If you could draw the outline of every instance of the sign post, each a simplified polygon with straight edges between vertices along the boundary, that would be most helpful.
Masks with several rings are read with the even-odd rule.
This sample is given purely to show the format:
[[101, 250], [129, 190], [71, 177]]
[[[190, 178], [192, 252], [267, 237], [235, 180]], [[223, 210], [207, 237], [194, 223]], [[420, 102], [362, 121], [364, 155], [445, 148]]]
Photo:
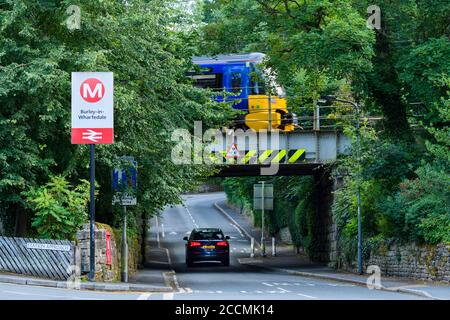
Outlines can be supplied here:
[[265, 210], [273, 210], [273, 184], [267, 184], [263, 181], [261, 181], [260, 184], [254, 184], [254, 210], [261, 210], [262, 215], [261, 217], [262, 221], [261, 226], [262, 224], [261, 243], [261, 254], [264, 258], [266, 256], [265, 237]]
[[95, 281], [95, 172], [95, 144], [113, 144], [113, 129], [113, 72], [72, 72], [71, 77], [71, 109], [72, 113], [71, 120], [71, 140], [72, 144], [90, 144], [90, 203], [89, 207], [90, 223], [90, 262], [89, 281]]
[[129, 205], [136, 205], [137, 203], [136, 195], [137, 185], [137, 163], [132, 156], [124, 156], [119, 159], [123, 162], [128, 163], [126, 164], [114, 169], [113, 174], [113, 205], [118, 203], [122, 206], [123, 222], [122, 238], [121, 273], [121, 282], [128, 282], [128, 255], [127, 232], [127, 220], [126, 207]]

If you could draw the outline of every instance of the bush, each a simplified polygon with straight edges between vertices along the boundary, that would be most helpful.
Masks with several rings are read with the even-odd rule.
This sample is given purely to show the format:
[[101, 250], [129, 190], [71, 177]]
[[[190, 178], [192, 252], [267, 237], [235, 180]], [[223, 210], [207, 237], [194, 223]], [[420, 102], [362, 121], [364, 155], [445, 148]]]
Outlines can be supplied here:
[[396, 228], [396, 233], [406, 240], [424, 242], [433, 244], [441, 242], [450, 242], [450, 174], [446, 170], [430, 164], [427, 164], [416, 170], [417, 178], [403, 181], [400, 185], [400, 190], [393, 197], [389, 197], [386, 203], [379, 205], [385, 211], [388, 218]]
[[37, 230], [39, 237], [51, 239], [74, 239], [78, 230], [87, 221], [87, 214], [86, 210], [89, 199], [89, 194], [90, 186], [88, 180], [80, 180], [80, 184], [73, 188], [63, 176], [52, 176], [49, 182], [43, 186], [36, 188], [31, 188], [29, 191], [21, 193], [26, 197], [26, 204], [34, 213], [32, 220], [32, 226]]

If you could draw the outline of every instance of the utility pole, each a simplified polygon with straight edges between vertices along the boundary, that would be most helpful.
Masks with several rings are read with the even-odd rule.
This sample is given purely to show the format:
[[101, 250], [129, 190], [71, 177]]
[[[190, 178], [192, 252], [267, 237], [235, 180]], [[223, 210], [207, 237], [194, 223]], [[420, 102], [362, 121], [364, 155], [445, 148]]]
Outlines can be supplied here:
[[271, 132], [272, 130], [272, 101], [270, 88], [269, 87], [268, 100], [268, 104], [269, 118], [269, 122], [268, 131]]
[[357, 143], [356, 149], [357, 165], [357, 209], [358, 231], [358, 248], [357, 252], [358, 258], [358, 273], [362, 275], [362, 241], [361, 218], [361, 201], [360, 190], [361, 186], [360, 177], [361, 172], [360, 153], [360, 107], [356, 102], [354, 105], [356, 110], [356, 135], [357, 139], [356, 143]]
[[121, 280], [123, 282], [128, 282], [128, 255], [127, 234], [127, 221], [126, 206], [122, 204], [123, 217], [123, 221], [122, 240], [122, 252], [121, 259], [122, 263]]

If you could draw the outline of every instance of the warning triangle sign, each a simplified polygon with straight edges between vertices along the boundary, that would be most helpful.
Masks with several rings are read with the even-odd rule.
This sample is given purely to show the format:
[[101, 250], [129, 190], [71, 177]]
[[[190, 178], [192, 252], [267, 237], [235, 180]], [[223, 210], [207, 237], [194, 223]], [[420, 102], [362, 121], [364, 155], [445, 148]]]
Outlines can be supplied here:
[[232, 143], [230, 147], [229, 147], [227, 151], [226, 158], [235, 158], [235, 159], [239, 157], [240, 156], [239, 151], [237, 145], [238, 144]]

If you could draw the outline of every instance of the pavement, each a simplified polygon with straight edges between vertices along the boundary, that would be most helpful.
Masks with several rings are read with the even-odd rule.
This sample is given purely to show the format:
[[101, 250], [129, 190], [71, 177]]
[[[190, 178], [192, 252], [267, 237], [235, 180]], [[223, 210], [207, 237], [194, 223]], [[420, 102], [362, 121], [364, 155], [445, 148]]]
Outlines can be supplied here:
[[[129, 284], [115, 283], [82, 283], [79, 290], [68, 289], [66, 283], [43, 281], [14, 275], [0, 275], [0, 299], [92, 299], [183, 300], [319, 300], [416, 300], [449, 299], [450, 286], [441, 286], [387, 278], [381, 278], [382, 290], [370, 290], [366, 285], [368, 275], [362, 276], [338, 272], [325, 266], [312, 263], [303, 255], [296, 254], [292, 247], [282, 246], [277, 247], [277, 256], [260, 257], [260, 248], [256, 240], [255, 255], [251, 258], [250, 237], [260, 240], [260, 230], [253, 228], [247, 218], [226, 207], [224, 192], [184, 195], [184, 205], [168, 206], [157, 217], [151, 218], [147, 241], [147, 252], [145, 268], [131, 277]], [[230, 238], [230, 266], [226, 267], [218, 263], [196, 263], [192, 268], [185, 265], [185, 243], [184, 238], [196, 227], [220, 227]], [[271, 246], [267, 243], [268, 254]]]

